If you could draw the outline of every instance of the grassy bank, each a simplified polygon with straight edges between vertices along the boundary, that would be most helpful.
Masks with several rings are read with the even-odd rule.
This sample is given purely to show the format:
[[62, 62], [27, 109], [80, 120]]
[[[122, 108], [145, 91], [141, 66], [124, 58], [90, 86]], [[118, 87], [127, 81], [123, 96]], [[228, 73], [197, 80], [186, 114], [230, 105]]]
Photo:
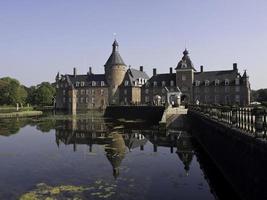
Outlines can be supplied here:
[[0, 118], [9, 118], [22, 117], [26, 117], [39, 116], [43, 114], [43, 112], [41, 111], [19, 111], [17, 112], [1, 113], [0, 114]]
[[[0, 113], [6, 113], [17, 112], [17, 108], [13, 106], [0, 106]], [[33, 107], [25, 107], [21, 108], [20, 106], [19, 111], [19, 112], [24, 111], [32, 111], [33, 109]]]

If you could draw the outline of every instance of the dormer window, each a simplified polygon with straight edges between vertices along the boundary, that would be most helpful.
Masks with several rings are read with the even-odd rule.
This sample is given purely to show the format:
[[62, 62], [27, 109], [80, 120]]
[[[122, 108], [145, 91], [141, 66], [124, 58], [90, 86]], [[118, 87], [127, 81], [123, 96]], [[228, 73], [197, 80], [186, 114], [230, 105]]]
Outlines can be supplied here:
[[210, 84], [209, 80], [205, 80], [205, 86], [209, 86], [209, 82]]
[[84, 82], [81, 82], [81, 83], [82, 88], [85, 84]]
[[217, 78], [215, 81], [215, 86], [217, 86], [221, 83], [220, 82]]
[[105, 85], [104, 81], [101, 81], [101, 86], [105, 86]]
[[185, 62], [184, 61], [181, 65], [181, 68], [187, 68], [187, 66]]
[[196, 80], [195, 83], [196, 86], [199, 86], [200, 85], [200, 81]]
[[125, 80], [124, 85], [127, 86], [129, 85], [129, 81], [127, 80]]
[[76, 82], [76, 87], [79, 87], [80, 83], [78, 82]]
[[166, 85], [165, 81], [162, 81], [162, 86], [164, 87]]
[[92, 81], [92, 86], [96, 86], [96, 82], [94, 81]]
[[229, 79], [225, 79], [225, 85], [229, 85]]
[[157, 86], [157, 82], [155, 80], [153, 84], [154, 86], [155, 88]]
[[170, 82], [170, 86], [174, 86], [174, 81], [172, 79]]
[[235, 80], [235, 84], [238, 85], [240, 84], [240, 79], [237, 77]]

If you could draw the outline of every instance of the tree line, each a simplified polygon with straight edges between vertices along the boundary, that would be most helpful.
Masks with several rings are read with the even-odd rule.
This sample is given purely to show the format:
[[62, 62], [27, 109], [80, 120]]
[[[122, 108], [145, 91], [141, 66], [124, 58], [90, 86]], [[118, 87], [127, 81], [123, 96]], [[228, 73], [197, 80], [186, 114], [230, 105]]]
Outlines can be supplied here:
[[22, 105], [31, 104], [29, 105], [38, 106], [49, 106], [53, 105], [53, 100], [55, 96], [56, 92], [54, 84], [52, 84], [48, 82], [43, 82], [35, 86], [27, 87], [23, 85], [17, 80], [13, 78], [7, 77], [2, 77], [4, 78], [0, 78], [0, 105], [5, 105], [16, 106], [17, 104]]
[[254, 90], [253, 89], [251, 94], [252, 100], [253, 101], [261, 102], [262, 104], [267, 106], [267, 88], [264, 89]]

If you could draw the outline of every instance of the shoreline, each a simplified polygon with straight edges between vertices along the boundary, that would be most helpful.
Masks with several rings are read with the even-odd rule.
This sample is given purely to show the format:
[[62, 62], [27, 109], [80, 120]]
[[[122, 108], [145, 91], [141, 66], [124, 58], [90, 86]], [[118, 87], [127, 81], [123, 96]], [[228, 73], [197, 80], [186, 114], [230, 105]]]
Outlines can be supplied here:
[[18, 112], [2, 113], [0, 113], [0, 119], [10, 118], [23, 117], [28, 117], [39, 116], [43, 114], [43, 112], [41, 111], [20, 111]]

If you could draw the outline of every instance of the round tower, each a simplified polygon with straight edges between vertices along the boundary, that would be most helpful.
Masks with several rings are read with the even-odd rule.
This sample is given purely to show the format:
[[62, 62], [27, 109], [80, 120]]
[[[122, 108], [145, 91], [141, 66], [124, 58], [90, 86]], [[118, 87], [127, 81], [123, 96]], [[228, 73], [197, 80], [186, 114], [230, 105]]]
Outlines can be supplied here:
[[119, 94], [118, 87], [122, 82], [124, 78], [126, 71], [126, 66], [124, 62], [119, 53], [118, 48], [119, 46], [117, 41], [115, 39], [112, 45], [112, 52], [105, 65], [104, 64], [105, 70], [105, 74], [107, 82], [109, 86], [109, 104], [119, 104]]

